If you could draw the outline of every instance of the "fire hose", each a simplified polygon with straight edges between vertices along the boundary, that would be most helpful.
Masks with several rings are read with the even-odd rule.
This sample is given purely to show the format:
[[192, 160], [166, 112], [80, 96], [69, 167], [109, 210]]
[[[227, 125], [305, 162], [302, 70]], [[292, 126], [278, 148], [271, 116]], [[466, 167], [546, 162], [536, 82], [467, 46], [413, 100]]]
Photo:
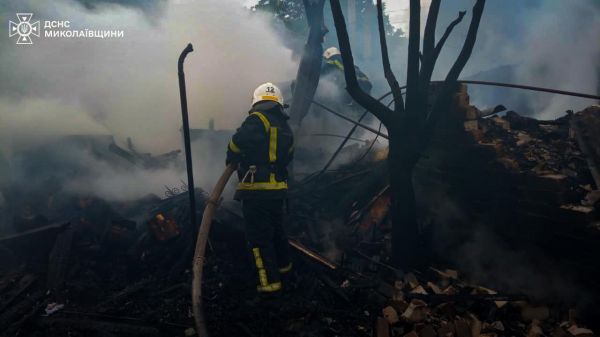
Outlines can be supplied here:
[[198, 337], [208, 337], [208, 332], [205, 322], [202, 301], [202, 284], [203, 268], [205, 260], [205, 253], [211, 224], [222, 193], [231, 176], [236, 170], [234, 165], [228, 165], [222, 174], [212, 191], [207, 202], [204, 210], [200, 227], [198, 232], [193, 261], [192, 301], [193, 313]]
[[[205, 322], [202, 304], [202, 278], [206, 247], [211, 224], [222, 193], [231, 176], [235, 170], [235, 166], [228, 165], [212, 191], [206, 204], [201, 223], [198, 231], [193, 260], [192, 303], [193, 314], [198, 337], [208, 337], [208, 331]], [[191, 151], [185, 79], [183, 68], [185, 59], [188, 54], [193, 51], [192, 45], [188, 44], [181, 54], [178, 60], [178, 72], [182, 115], [184, 140], [188, 181], [188, 188], [190, 208], [190, 219], [192, 226], [196, 226], [196, 210]]]

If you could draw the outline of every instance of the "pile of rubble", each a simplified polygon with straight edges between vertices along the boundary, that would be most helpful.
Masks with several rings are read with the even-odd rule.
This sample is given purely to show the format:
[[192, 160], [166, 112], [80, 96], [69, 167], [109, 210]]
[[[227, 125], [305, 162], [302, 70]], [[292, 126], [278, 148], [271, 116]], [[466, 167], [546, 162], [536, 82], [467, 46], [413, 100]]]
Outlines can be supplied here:
[[[404, 273], [387, 264], [390, 253], [389, 188], [385, 182], [374, 178], [382, 175], [385, 167], [371, 164], [370, 168], [352, 165], [352, 169], [343, 167], [334, 172], [329, 172], [316, 181], [309, 181], [303, 193], [311, 193], [306, 202], [316, 199], [324, 201], [309, 205], [297, 200], [295, 205], [301, 204], [302, 214], [291, 214], [297, 218], [319, 219], [306, 221], [307, 231], [302, 238], [310, 245], [318, 247], [330, 259], [320, 263], [334, 270], [332, 278], [338, 282], [333, 286], [341, 299], [370, 298], [370, 303], [378, 305], [377, 311], [366, 310], [364, 314], [374, 318], [373, 331], [368, 330], [368, 335], [385, 337], [390, 336], [412, 336], [416, 337], [451, 336], [468, 337], [491, 336], [592, 336], [593, 332], [580, 324], [575, 307], [551, 300], [549, 304], [543, 300], [530, 298], [525, 294], [503, 294], [483, 286], [459, 278], [456, 271], [430, 268], [423, 272]], [[340, 197], [338, 207], [332, 207], [326, 197], [326, 188]], [[356, 191], [345, 190], [349, 186], [360, 186], [368, 198], [357, 198]], [[324, 244], [323, 240], [336, 242], [337, 251], [332, 252], [331, 247]], [[347, 197], [357, 202], [343, 202]], [[313, 237], [325, 239], [313, 241]], [[340, 215], [343, 220], [335, 222]]]
[[[212, 229], [204, 282], [204, 304], [209, 330], [213, 336], [286, 336], [471, 337], [520, 336], [585, 337], [595, 335], [585, 326], [598, 323], [580, 317], [574, 305], [533, 299], [526, 294], [501, 293], [462, 278], [457, 271], [442, 268], [403, 272], [389, 265], [390, 247], [389, 192], [384, 151], [374, 151], [370, 158], [292, 183], [288, 232], [294, 255], [294, 272], [285, 281], [285, 292], [282, 296], [256, 301], [253, 271], [246, 249], [239, 204], [223, 202]], [[0, 336], [194, 336], [190, 292], [191, 276], [189, 271], [196, 230], [190, 223], [186, 186], [168, 189], [164, 198], [152, 196], [129, 202], [111, 202], [84, 196], [53, 195], [49, 214], [26, 214], [16, 218], [18, 233], [0, 237]], [[468, 107], [463, 127], [476, 145], [493, 152], [494, 163], [517, 177], [534, 177], [568, 186], [558, 205], [566, 203], [595, 209], [598, 199], [593, 200], [595, 183], [589, 160], [599, 148], [596, 138], [600, 109], [593, 108], [553, 121], [539, 121], [510, 112], [502, 117], [484, 116], [478, 111]], [[135, 165], [155, 167], [147, 156], [136, 152], [131, 143], [128, 151], [112, 146], [111, 151]], [[431, 179], [436, 183], [465, 170], [448, 165], [436, 170], [442, 174]], [[455, 179], [461, 191], [470, 191], [467, 182], [481, 190], [478, 180], [470, 176], [466, 179]], [[508, 198], [535, 199], [543, 194], [518, 195], [507, 189]], [[196, 196], [199, 210], [203, 208], [207, 196], [198, 189]], [[174, 154], [168, 154], [155, 165], [173, 160]], [[532, 204], [523, 203], [525, 211], [534, 213]], [[570, 234], [578, 234], [574, 226], [567, 229]], [[544, 203], [544, 207], [556, 207], [554, 203]], [[495, 198], [489, 204], [499, 204]]]
[[[243, 335], [248, 336], [449, 336], [466, 337], [515, 335], [568, 337], [593, 335], [589, 330], [578, 327], [575, 313], [562, 306], [529, 305], [522, 294], [499, 294], [489, 289], [461, 281], [456, 271], [429, 269], [424, 272], [403, 273], [385, 263], [389, 242], [378, 226], [365, 227], [366, 222], [381, 223], [388, 203], [384, 181], [367, 191], [348, 196], [347, 210], [341, 205], [324, 209], [307, 203], [315, 197], [325, 197], [328, 190], [340, 193], [349, 187], [348, 181], [367, 183], [377, 180], [384, 166], [365, 164], [361, 167], [327, 173], [325, 177], [330, 183], [308, 195], [297, 189], [291, 229], [295, 271], [285, 282], [287, 291], [280, 297], [256, 302], [252, 268], [245, 249], [242, 219], [236, 203], [223, 203], [212, 232], [204, 283], [204, 301], [209, 330], [213, 336]], [[188, 219], [187, 194], [183, 193], [163, 199], [149, 198], [125, 204], [111, 204], [112, 219], [94, 218], [94, 207], [105, 209], [101, 202], [83, 202], [80, 207], [90, 208], [78, 222], [43, 226], [0, 238], [2, 259], [0, 283], [0, 335], [86, 336], [93, 335], [120, 336], [193, 336], [195, 332], [191, 315], [189, 257], [187, 251], [193, 237]], [[314, 216], [317, 211], [321, 222], [341, 214], [352, 214], [342, 226], [362, 233], [363, 241], [341, 242], [353, 232], [334, 228], [323, 237], [323, 232], [312, 232], [319, 240], [314, 243], [305, 219]], [[139, 226], [123, 219], [141, 210], [147, 215]], [[339, 259], [329, 257], [327, 241], [337, 241]], [[200, 207], [205, 202], [204, 194], [199, 191], [197, 197]], [[105, 229], [88, 230], [96, 225]]]
[[577, 326], [576, 311], [557, 307], [529, 303], [525, 296], [505, 295], [498, 295], [496, 291], [480, 286], [472, 285], [460, 280], [456, 271], [452, 270], [441, 271], [430, 267], [428, 277], [420, 276], [418, 280], [414, 274], [407, 274], [392, 287], [390, 286], [391, 297], [385, 304], [377, 321], [376, 329], [378, 337], [393, 336], [417, 336], [421, 337], [452, 336], [460, 337], [525, 336], [531, 337], [542, 336], [564, 337], [569, 336], [594, 336], [593, 331]]
[[509, 111], [502, 117], [496, 115], [481, 117], [481, 112], [474, 114], [466, 114], [465, 128], [481, 146], [492, 148], [496, 153], [498, 162], [509, 171], [518, 174], [548, 178], [556, 180], [566, 180], [571, 188], [569, 203], [579, 203], [583, 206], [593, 206], [600, 201], [600, 195], [597, 191], [600, 177], [596, 171], [600, 156], [592, 151], [597, 151], [597, 136], [591, 136], [600, 134], [600, 107], [594, 106], [577, 113], [567, 112], [566, 116], [550, 121], [544, 121], [522, 116], [513, 111]]

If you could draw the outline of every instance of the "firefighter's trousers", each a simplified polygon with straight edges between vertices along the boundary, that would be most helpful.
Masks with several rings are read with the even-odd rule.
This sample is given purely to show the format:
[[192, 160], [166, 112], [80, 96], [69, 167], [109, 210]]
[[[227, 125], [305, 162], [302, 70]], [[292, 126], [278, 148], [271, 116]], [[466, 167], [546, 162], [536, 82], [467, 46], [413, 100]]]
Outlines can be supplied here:
[[283, 219], [284, 215], [283, 210], [284, 199], [243, 199], [242, 205], [246, 226], [246, 234], [248, 243], [256, 273], [258, 282], [257, 289], [260, 292], [276, 292], [282, 289], [281, 274], [288, 272], [292, 266], [289, 254], [287, 237], [283, 228]]

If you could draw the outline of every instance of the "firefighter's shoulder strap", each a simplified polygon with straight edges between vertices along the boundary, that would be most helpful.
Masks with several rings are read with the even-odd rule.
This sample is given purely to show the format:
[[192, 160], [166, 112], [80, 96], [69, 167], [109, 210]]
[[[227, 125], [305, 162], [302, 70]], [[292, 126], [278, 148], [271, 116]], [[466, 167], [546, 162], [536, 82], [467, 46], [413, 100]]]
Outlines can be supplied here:
[[268, 119], [263, 113], [256, 111], [250, 114], [257, 116], [262, 122], [264, 126], [266, 132], [269, 136], [269, 163], [275, 163], [277, 159], [277, 127], [272, 127]]
[[[276, 176], [275, 172], [269, 172], [269, 182], [254, 182], [252, 178], [250, 183], [245, 182], [249, 172], [253, 176], [256, 171], [256, 166], [250, 169], [255, 171], [254, 172], [248, 171], [246, 175], [238, 185], [238, 189], [243, 190], [279, 190], [288, 188], [287, 182], [283, 181], [280, 182], [276, 180]], [[255, 111], [250, 114], [258, 117], [264, 125], [265, 131], [269, 137], [269, 163], [274, 164], [277, 160], [277, 127], [272, 127], [267, 117], [263, 113]]]
[[269, 133], [271, 126], [271, 125], [269, 121], [266, 116], [262, 113], [257, 111], [250, 113], [251, 117], [252, 115], [256, 116], [260, 119], [264, 126], [265, 130], [265, 132]]

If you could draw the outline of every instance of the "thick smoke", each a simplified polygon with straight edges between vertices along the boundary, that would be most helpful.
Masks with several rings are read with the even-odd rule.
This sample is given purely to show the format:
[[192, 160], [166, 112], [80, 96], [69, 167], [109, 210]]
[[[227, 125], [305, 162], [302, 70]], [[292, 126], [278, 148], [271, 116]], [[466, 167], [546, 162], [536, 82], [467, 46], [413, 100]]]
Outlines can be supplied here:
[[[475, 49], [462, 77], [467, 78], [507, 81], [515, 83], [591, 93], [598, 93], [598, 82], [600, 70], [600, 46], [597, 42], [597, 38], [600, 34], [600, 4], [594, 0], [563, 1], [557, 0], [542, 1], [538, 0], [527, 1], [515, 0], [492, 1], [487, 2]], [[503, 104], [542, 119], [556, 118], [569, 109], [579, 110], [595, 102], [589, 100], [548, 94], [532, 94], [527, 92], [486, 88], [473, 86], [470, 91], [474, 102], [481, 105]], [[468, 14], [463, 23], [457, 28], [442, 54], [440, 64], [436, 70], [436, 78], [442, 78], [454, 60], [462, 45], [471, 18]], [[459, 10], [470, 9], [475, 2], [471, 0], [443, 1], [438, 27], [438, 37], [442, 34], [448, 22], [455, 18]]]
[[[177, 73], [177, 61], [180, 51], [191, 41], [195, 51], [188, 56], [185, 66], [191, 127], [206, 128], [210, 119], [214, 119], [218, 128], [234, 128], [243, 120], [249, 107], [252, 89], [264, 81], [285, 81], [295, 76], [296, 66], [289, 51], [278, 42], [266, 20], [258, 13], [251, 13], [238, 1], [159, 1], [153, 2], [131, 1], [117, 5], [116, 1], [84, 1], [60, 0], [49, 2], [26, 0], [10, 0], [0, 6], [0, 17], [4, 23], [15, 19], [16, 12], [32, 12], [36, 21], [69, 20], [73, 29], [123, 30], [126, 36], [121, 39], [67, 38], [40, 37], [30, 46], [17, 46], [7, 34], [0, 37], [0, 150], [9, 161], [23, 150], [36, 148], [52, 139], [68, 135], [112, 135], [121, 147], [127, 137], [131, 137], [140, 152], [160, 153], [181, 148], [181, 119]], [[180, 184], [180, 180], [166, 182], [164, 178], [186, 177], [182, 172], [159, 172], [154, 176], [148, 172], [133, 172], [131, 177], [121, 174], [118, 184], [123, 196], [136, 197], [160, 189], [162, 185]], [[108, 178], [114, 175], [84, 155], [77, 161], [89, 164], [91, 172], [99, 172], [98, 181], [88, 181], [78, 190], [110, 196]], [[197, 179], [204, 188], [212, 185], [217, 172], [209, 172], [203, 165], [207, 158], [196, 158]], [[156, 183], [139, 183], [155, 179]]]
[[[600, 3], [595, 0], [562, 1], [558, 0], [488, 0], [472, 57], [461, 75], [462, 79], [476, 79], [514, 83], [590, 93], [598, 93], [600, 66], [600, 47], [596, 38], [600, 35]], [[577, 111], [595, 102], [586, 99], [516, 90], [471, 85], [469, 89], [473, 102], [482, 108], [502, 104], [521, 113], [544, 119], [556, 118], [569, 109]], [[453, 64], [463, 44], [468, 29], [475, 0], [443, 1], [437, 28], [437, 39], [441, 37], [448, 24], [457, 17], [459, 11], [465, 10], [469, 12], [461, 24], [457, 26], [444, 47], [434, 74], [434, 79], [443, 79]], [[383, 75], [377, 35], [368, 35], [377, 31], [374, 20], [369, 28], [358, 31], [350, 30], [355, 61], [374, 82], [373, 93], [377, 96], [389, 90]], [[397, 78], [403, 84], [406, 80], [406, 39], [388, 38], [391, 62]], [[400, 0], [386, 0], [391, 22], [403, 31], [408, 32], [408, 1]], [[326, 6], [326, 23], [331, 31], [326, 35], [325, 46], [338, 45], [329, 7]], [[421, 30], [424, 29], [430, 1], [422, 0]], [[347, 19], [350, 20], [350, 12], [343, 6]], [[375, 13], [361, 13], [370, 16], [375, 18]]]

